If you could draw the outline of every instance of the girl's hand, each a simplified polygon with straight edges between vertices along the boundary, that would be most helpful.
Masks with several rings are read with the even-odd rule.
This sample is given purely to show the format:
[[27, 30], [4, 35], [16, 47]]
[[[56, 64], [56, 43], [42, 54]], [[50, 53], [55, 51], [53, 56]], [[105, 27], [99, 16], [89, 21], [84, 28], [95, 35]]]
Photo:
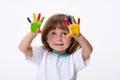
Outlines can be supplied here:
[[70, 16], [69, 15], [67, 19], [65, 19], [65, 23], [67, 26], [69, 30], [69, 34], [68, 32], [67, 37], [72, 37], [75, 36], [73, 37], [78, 36], [80, 35], [80, 27], [79, 26], [80, 22], [80, 18], [78, 18], [78, 20], [77, 24], [75, 20], [73, 15], [72, 17]]
[[30, 27], [31, 31], [31, 32], [36, 33], [41, 33], [42, 31], [40, 29], [41, 24], [43, 23], [44, 17], [44, 15], [40, 20], [41, 14], [39, 12], [38, 16], [36, 20], [36, 14], [34, 12], [32, 16], [33, 16], [33, 21], [31, 23], [31, 21], [28, 16], [27, 19], [31, 25]]

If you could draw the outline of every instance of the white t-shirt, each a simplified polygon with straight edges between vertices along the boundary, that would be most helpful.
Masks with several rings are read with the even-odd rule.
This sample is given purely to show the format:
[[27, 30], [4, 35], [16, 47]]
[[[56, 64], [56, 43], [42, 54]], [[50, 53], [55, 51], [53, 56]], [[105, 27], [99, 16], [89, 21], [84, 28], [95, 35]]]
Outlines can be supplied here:
[[40, 47], [32, 47], [33, 53], [33, 57], [31, 58], [26, 58], [28, 59], [34, 63], [38, 65], [38, 71], [36, 76], [36, 80], [76, 80], [77, 72], [83, 68], [84, 68], [86, 64], [85, 63], [83, 60], [81, 53], [81, 50], [80, 49], [75, 52], [74, 54], [68, 55], [67, 54], [60, 56], [59, 55], [54, 53], [55, 52], [50, 52]]

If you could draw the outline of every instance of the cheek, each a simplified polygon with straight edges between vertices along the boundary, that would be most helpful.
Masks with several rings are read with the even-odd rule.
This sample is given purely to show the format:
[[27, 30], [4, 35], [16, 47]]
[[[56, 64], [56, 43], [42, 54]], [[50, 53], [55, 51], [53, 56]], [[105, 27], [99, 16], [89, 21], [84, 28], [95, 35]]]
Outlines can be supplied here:
[[71, 42], [71, 38], [66, 38], [68, 39], [64, 39], [64, 42], [69, 45]]
[[47, 40], [47, 42], [48, 44], [54, 42], [53, 38], [52, 37], [48, 37]]

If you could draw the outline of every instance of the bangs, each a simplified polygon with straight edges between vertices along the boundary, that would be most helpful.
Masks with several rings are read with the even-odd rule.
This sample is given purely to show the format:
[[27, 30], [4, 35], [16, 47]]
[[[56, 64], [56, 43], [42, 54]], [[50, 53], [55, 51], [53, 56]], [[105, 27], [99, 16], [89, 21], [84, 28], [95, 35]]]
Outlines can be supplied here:
[[52, 23], [50, 30], [53, 30], [57, 28], [60, 29], [65, 30], [69, 32], [69, 30], [65, 23], [63, 22], [65, 21], [60, 21]]

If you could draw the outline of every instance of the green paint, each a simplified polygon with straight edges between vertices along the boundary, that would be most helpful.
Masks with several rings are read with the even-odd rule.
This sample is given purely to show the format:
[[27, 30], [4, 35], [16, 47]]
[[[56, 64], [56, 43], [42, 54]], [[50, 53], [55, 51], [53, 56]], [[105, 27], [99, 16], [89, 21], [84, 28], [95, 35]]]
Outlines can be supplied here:
[[38, 22], [34, 22], [32, 23], [31, 24], [31, 30], [33, 33], [37, 33], [37, 31], [40, 27], [39, 23]]

